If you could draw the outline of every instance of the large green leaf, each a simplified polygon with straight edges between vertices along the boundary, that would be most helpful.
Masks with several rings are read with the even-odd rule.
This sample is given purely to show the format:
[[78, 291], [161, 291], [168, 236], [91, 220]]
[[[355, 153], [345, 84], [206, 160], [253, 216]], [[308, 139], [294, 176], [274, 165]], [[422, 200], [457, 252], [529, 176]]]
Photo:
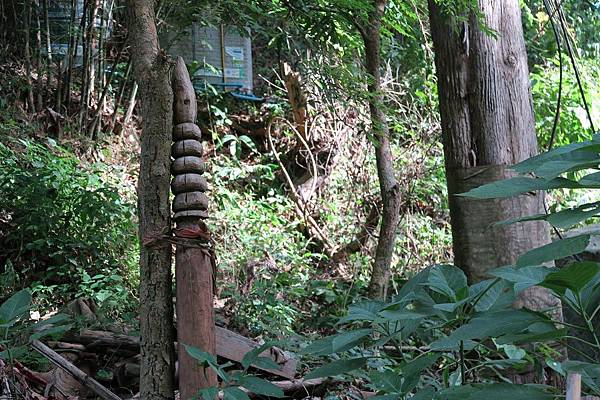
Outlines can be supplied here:
[[560, 147], [524, 161], [514, 166], [514, 170], [520, 173], [532, 173], [537, 176], [546, 177], [554, 177], [566, 172], [591, 168], [597, 166], [599, 162], [600, 145], [593, 139], [592, 141], [582, 142]]
[[385, 310], [380, 312], [379, 315], [381, 316], [382, 322], [391, 322], [411, 320], [421, 319], [422, 318], [431, 315], [431, 313], [418, 312], [416, 311], [405, 309], [393, 309], [391, 310]]
[[243, 391], [240, 389], [236, 387], [228, 387], [223, 390], [224, 400], [250, 400], [249, 396]]
[[402, 387], [403, 379], [401, 373], [395, 371], [387, 370], [382, 372], [376, 371], [370, 373], [371, 382], [377, 390], [381, 390], [388, 393], [395, 393], [399, 394], [402, 393]]
[[551, 268], [543, 266], [529, 266], [525, 267], [502, 267], [491, 271], [490, 274], [503, 279], [514, 284], [515, 291], [518, 293], [530, 287], [537, 285], [545, 279], [547, 275], [559, 270], [556, 268]]
[[344, 351], [356, 346], [366, 339], [373, 331], [372, 329], [367, 328], [361, 329], [338, 333], [338, 334], [317, 340], [312, 343], [301, 351], [302, 354], [325, 355], [329, 355], [338, 352]]
[[541, 178], [524, 177], [519, 176], [483, 185], [464, 193], [458, 194], [461, 196], [479, 199], [506, 198], [511, 197], [525, 193], [543, 190], [548, 190], [562, 188], [580, 188], [581, 186], [576, 182], [561, 177], [549, 180]]
[[448, 336], [434, 341], [430, 346], [432, 350], [448, 350], [459, 349], [461, 340], [463, 342], [475, 340], [481, 340], [492, 337], [497, 338], [507, 334], [517, 334], [522, 332], [532, 325], [538, 322], [548, 323], [548, 320], [539, 314], [523, 310], [501, 310], [503, 311], [488, 312], [474, 318], [466, 324], [458, 328]]
[[430, 353], [423, 355], [401, 365], [401, 369], [404, 379], [402, 386], [402, 392], [407, 393], [414, 389], [418, 385], [420, 378], [423, 374], [423, 371], [430, 367], [441, 357], [441, 353], [430, 352]]
[[323, 338], [314, 341], [309, 345], [304, 348], [300, 352], [300, 354], [305, 355], [309, 354], [316, 355], [328, 355], [333, 353], [333, 340], [334, 336], [331, 336]]
[[519, 267], [540, 265], [546, 262], [564, 258], [585, 251], [589, 243], [590, 235], [586, 234], [569, 238], [562, 239], [538, 248], [529, 251], [520, 256], [517, 261], [517, 266]]
[[479, 400], [483, 399], [504, 400], [552, 400], [556, 398], [552, 392], [552, 388], [547, 386], [537, 385], [521, 385], [505, 383], [497, 383], [493, 384], [473, 384], [448, 388], [437, 393], [434, 400]]
[[343, 351], [355, 346], [361, 342], [373, 332], [372, 329], [367, 328], [351, 331], [345, 332], [338, 334], [333, 337], [332, 346], [332, 353]]
[[14, 294], [1, 305], [0, 306], [0, 324], [8, 324], [25, 314], [29, 310], [31, 302], [31, 296], [28, 290], [24, 289]]
[[284, 393], [281, 389], [270, 382], [260, 378], [253, 376], [245, 376], [240, 380], [239, 384], [243, 387], [247, 389], [251, 392], [255, 394], [263, 395], [273, 397], [284, 397]]
[[514, 302], [514, 290], [512, 290], [512, 285], [504, 281], [498, 281], [494, 279], [489, 279], [477, 283], [469, 287], [469, 299], [471, 302], [475, 302], [475, 310], [478, 312], [486, 311], [503, 307], [505, 308]]
[[362, 358], [345, 359], [337, 360], [316, 369], [312, 371], [305, 376], [305, 379], [310, 379], [321, 378], [339, 375], [353, 371], [362, 368], [366, 363], [368, 359], [360, 357]]
[[574, 262], [558, 271], [550, 274], [540, 283], [540, 286], [546, 287], [561, 295], [565, 294], [566, 289], [569, 289], [576, 293], [578, 293], [595, 277], [600, 273], [600, 264], [592, 262]]
[[407, 281], [400, 289], [397, 295], [394, 296], [392, 304], [405, 304], [410, 301], [417, 298], [425, 292], [423, 286], [428, 280], [429, 274], [431, 270], [436, 267], [427, 267], [421, 271], [416, 275]]
[[600, 213], [600, 202], [594, 202], [579, 206], [575, 208], [569, 208], [557, 212], [545, 214], [538, 214], [530, 216], [527, 216], [506, 220], [493, 225], [506, 225], [520, 222], [535, 221], [546, 221], [557, 228], [566, 229], [571, 227], [581, 222], [596, 216]]
[[340, 319], [337, 324], [340, 324], [355, 321], [374, 321], [377, 317], [377, 312], [383, 308], [385, 304], [381, 302], [377, 301], [362, 301], [357, 303], [350, 305], [348, 309], [348, 315]]
[[459, 300], [458, 295], [459, 291], [464, 290], [467, 286], [467, 279], [463, 271], [452, 265], [436, 265], [430, 270], [427, 283], [427, 287], [432, 290], [445, 296], [449, 299], [454, 301]]
[[199, 390], [198, 394], [194, 397], [197, 399], [208, 400], [214, 400], [218, 399], [219, 389], [215, 387], [209, 387], [211, 388], [206, 388]]

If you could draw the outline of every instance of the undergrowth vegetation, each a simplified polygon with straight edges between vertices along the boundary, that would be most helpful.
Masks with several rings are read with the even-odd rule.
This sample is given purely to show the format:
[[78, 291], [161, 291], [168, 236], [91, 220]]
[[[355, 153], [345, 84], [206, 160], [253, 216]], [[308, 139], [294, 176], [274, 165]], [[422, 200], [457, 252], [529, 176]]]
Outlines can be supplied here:
[[120, 186], [118, 168], [99, 164], [84, 167], [75, 156], [51, 139], [45, 144], [26, 139], [13, 139], [3, 136], [0, 147], [0, 258], [4, 266], [1, 283], [4, 297], [16, 288], [30, 288], [34, 300], [40, 309], [44, 310], [80, 297], [91, 298], [110, 317], [123, 316], [136, 310], [135, 293], [138, 284], [137, 261], [138, 250], [136, 229], [135, 208]]

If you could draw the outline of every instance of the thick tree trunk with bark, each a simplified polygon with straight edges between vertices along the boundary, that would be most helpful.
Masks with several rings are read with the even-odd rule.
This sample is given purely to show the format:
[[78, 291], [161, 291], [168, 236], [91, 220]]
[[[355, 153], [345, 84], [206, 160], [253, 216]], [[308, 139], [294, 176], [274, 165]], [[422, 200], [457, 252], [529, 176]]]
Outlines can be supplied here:
[[165, 400], [174, 398], [174, 341], [171, 262], [172, 258], [171, 244], [159, 239], [171, 230], [169, 199], [170, 173], [170, 151], [173, 111], [173, 96], [170, 79], [171, 65], [165, 53], [159, 48], [152, 0], [127, 0], [128, 23], [134, 74], [139, 87], [142, 110], [141, 160], [138, 186], [141, 253], [140, 258], [140, 304], [141, 361], [140, 394], [143, 400]]
[[368, 85], [369, 97], [369, 104], [375, 149], [378, 176], [382, 200], [382, 217], [380, 230], [369, 288], [369, 295], [373, 298], [386, 298], [391, 273], [390, 269], [396, 238], [396, 229], [400, 218], [399, 211], [401, 199], [397, 180], [394, 175], [393, 158], [390, 143], [389, 129], [384, 111], [384, 100], [381, 90], [380, 59], [381, 35], [380, 31], [387, 0], [375, 0], [373, 6], [368, 25], [363, 35], [365, 48], [366, 68], [370, 80]]
[[[518, 0], [479, 0], [485, 24], [497, 32], [497, 38], [484, 33], [475, 17], [471, 16], [467, 24], [454, 21], [434, 1], [429, 0], [432, 37], [434, 43], [450, 208], [455, 264], [464, 270], [472, 282], [484, 279], [490, 269], [515, 262], [518, 256], [531, 249], [550, 243], [549, 228], [545, 222], [530, 222], [505, 226], [491, 226], [495, 222], [531, 214], [543, 213], [543, 193], [539, 192], [507, 199], [477, 200], [460, 197], [455, 195], [486, 183], [512, 176], [509, 167], [538, 153], [525, 45], [521, 23], [521, 13]], [[522, 297], [521, 304], [537, 309], [556, 304], [555, 300], [541, 289], [534, 288]]]

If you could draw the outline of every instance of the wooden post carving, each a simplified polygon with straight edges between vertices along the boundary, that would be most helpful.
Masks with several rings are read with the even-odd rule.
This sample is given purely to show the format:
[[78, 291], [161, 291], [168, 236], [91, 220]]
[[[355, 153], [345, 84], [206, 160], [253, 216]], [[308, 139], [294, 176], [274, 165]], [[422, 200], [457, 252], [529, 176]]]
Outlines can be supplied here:
[[202, 175], [204, 167], [200, 128], [195, 124], [197, 113], [195, 93], [186, 67], [182, 58], [178, 56], [172, 82], [174, 95], [174, 120], [172, 154], [172, 172], [174, 176], [171, 185], [172, 192], [175, 196], [172, 207], [176, 224], [175, 235], [182, 238], [193, 239], [193, 245], [186, 245], [190, 241], [178, 242], [176, 253], [176, 301], [179, 365], [179, 381], [180, 399], [187, 400], [196, 395], [199, 389], [216, 385], [218, 381], [213, 370], [201, 368], [198, 361], [190, 357], [183, 346], [190, 345], [214, 355], [216, 351], [215, 329], [213, 309], [213, 288], [214, 276], [212, 252], [209, 232], [203, 220], [207, 218], [208, 198], [205, 193], [207, 189], [206, 179]]

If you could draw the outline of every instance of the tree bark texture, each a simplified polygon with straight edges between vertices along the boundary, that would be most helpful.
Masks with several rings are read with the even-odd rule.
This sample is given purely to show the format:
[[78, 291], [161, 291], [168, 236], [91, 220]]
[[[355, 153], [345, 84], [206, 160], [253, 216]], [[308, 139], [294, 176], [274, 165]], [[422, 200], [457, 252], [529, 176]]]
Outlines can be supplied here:
[[127, 0], [129, 34], [131, 45], [133, 68], [140, 94], [142, 121], [140, 173], [138, 184], [139, 232], [141, 245], [140, 264], [140, 304], [141, 361], [140, 394], [143, 400], [165, 400], [174, 398], [174, 374], [175, 370], [171, 262], [172, 252], [170, 243], [155, 239], [171, 231], [169, 199], [171, 134], [173, 113], [173, 94], [169, 77], [171, 65], [165, 53], [159, 48], [152, 0]]
[[[216, 340], [213, 303], [214, 270], [208, 229], [201, 219], [207, 217], [206, 179], [202, 177], [203, 167], [201, 163], [185, 162], [189, 159], [202, 161], [201, 130], [196, 124], [197, 108], [195, 93], [185, 64], [182, 58], [178, 56], [172, 82], [174, 94], [173, 137], [172, 155], [174, 159], [172, 171], [175, 176], [172, 182], [172, 190], [176, 196], [173, 205], [177, 227], [175, 231], [177, 236], [194, 242], [179, 241], [177, 245], [176, 255], [177, 319], [180, 399], [190, 400], [200, 389], [218, 385], [216, 373], [210, 368], [203, 368], [198, 361], [190, 356], [183, 346], [187, 345], [195, 347], [216, 356]], [[183, 159], [183, 169], [180, 173], [179, 166]]]
[[[539, 192], [506, 199], [476, 200], [455, 196], [480, 185], [513, 176], [509, 167], [538, 153], [526, 51], [521, 23], [521, 13], [518, 0], [478, 0], [485, 24], [497, 32], [497, 36], [493, 37], [483, 32], [475, 16], [461, 24], [448, 15], [432, 0], [429, 4], [432, 38], [434, 44], [451, 218], [455, 264], [464, 270], [472, 283], [487, 278], [487, 271], [496, 267], [514, 263], [518, 256], [531, 249], [550, 243], [549, 228], [545, 222], [529, 222], [504, 226], [493, 226], [494, 222], [543, 212], [543, 193]], [[555, 300], [546, 292], [538, 288], [533, 288], [522, 297], [518, 306], [526, 306], [537, 309], [557, 304]]]
[[390, 267], [392, 260], [396, 238], [396, 230], [400, 216], [399, 212], [401, 200], [398, 184], [394, 174], [393, 159], [390, 143], [390, 135], [384, 108], [384, 100], [381, 90], [380, 57], [381, 39], [381, 24], [385, 9], [387, 0], [375, 0], [373, 4], [374, 7], [369, 17], [369, 22], [363, 36], [365, 48], [366, 70], [370, 77], [368, 88], [369, 96], [369, 105], [375, 148], [376, 162], [382, 200], [382, 217], [380, 230], [369, 288], [369, 294], [371, 298], [383, 298], [387, 297], [387, 291], [391, 274]]

